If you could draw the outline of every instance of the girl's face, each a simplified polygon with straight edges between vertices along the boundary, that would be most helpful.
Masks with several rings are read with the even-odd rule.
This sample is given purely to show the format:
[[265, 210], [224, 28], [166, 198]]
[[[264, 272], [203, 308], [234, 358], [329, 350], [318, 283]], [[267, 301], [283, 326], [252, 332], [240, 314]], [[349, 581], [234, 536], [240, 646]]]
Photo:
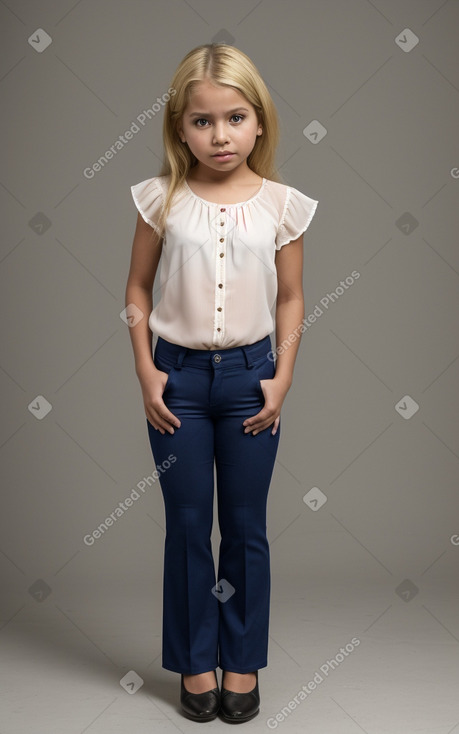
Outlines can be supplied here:
[[[246, 160], [255, 145], [257, 135], [262, 134], [262, 127], [259, 125], [255, 108], [240, 92], [230, 87], [217, 87], [206, 80], [198, 83], [192, 93], [190, 101], [185, 110], [178, 131], [181, 139], [189, 148], [198, 161], [198, 165], [221, 173], [223, 178], [226, 173], [246, 164]], [[231, 155], [217, 155], [223, 151]]]

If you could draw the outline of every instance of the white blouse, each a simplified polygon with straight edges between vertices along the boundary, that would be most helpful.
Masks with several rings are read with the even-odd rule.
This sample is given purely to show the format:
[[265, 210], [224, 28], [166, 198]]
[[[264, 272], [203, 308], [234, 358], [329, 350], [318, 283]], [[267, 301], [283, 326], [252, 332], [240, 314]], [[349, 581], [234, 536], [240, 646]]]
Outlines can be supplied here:
[[[264, 178], [257, 193], [245, 202], [230, 204], [209, 202], [196, 195], [186, 182], [175, 198], [167, 219], [160, 263], [160, 277], [161, 297], [149, 316], [149, 326], [152, 332], [170, 342], [197, 349], [221, 349], [251, 344], [265, 337], [275, 329], [275, 320], [272, 311], [277, 295], [277, 275], [275, 263], [275, 252], [291, 241], [296, 239], [308, 228], [319, 202], [291, 187]], [[131, 187], [134, 202], [143, 219], [157, 232], [160, 211], [167, 192], [168, 176], [149, 178]]]

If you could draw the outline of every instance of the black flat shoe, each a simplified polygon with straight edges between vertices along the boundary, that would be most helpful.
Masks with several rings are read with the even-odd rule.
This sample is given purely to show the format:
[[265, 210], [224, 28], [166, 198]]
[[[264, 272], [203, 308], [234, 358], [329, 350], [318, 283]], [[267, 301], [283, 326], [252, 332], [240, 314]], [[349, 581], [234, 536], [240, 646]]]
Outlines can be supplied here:
[[217, 677], [215, 672], [216, 687], [211, 690], [198, 694], [194, 694], [186, 690], [184, 683], [183, 674], [181, 674], [181, 688], [180, 701], [183, 713], [190, 719], [196, 721], [210, 721], [216, 718], [220, 707], [220, 692]]
[[224, 688], [222, 683], [220, 712], [222, 719], [227, 722], [234, 723], [240, 723], [248, 721], [256, 716], [259, 712], [260, 700], [258, 684], [258, 671], [255, 671], [256, 679], [256, 685], [252, 691], [245, 693], [238, 693], [230, 691]]

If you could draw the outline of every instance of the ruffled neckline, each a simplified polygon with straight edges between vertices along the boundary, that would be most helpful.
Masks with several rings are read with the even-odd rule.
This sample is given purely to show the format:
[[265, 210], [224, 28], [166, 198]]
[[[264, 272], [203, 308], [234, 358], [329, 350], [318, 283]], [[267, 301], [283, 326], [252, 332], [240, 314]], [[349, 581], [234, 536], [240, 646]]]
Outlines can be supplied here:
[[239, 207], [254, 201], [261, 195], [264, 189], [268, 179], [263, 177], [262, 182], [258, 191], [251, 197], [247, 200], [243, 202], [231, 203], [230, 204], [223, 202], [212, 202], [204, 199], [196, 194], [191, 188], [185, 178], [184, 181], [185, 187], [190, 195], [194, 198], [209, 206]]

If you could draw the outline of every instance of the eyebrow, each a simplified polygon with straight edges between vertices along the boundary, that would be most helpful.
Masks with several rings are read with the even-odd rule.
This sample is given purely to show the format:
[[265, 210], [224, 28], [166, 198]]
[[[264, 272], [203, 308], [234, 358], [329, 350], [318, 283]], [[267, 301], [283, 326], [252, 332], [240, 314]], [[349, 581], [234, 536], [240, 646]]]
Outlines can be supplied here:
[[[189, 117], [195, 117], [193, 116], [204, 117], [212, 117], [211, 113], [205, 112], [193, 112], [189, 114]], [[238, 107], [228, 111], [228, 114], [231, 113], [233, 114], [238, 111], [243, 110], [247, 112], [249, 112], [248, 108], [242, 107]]]

